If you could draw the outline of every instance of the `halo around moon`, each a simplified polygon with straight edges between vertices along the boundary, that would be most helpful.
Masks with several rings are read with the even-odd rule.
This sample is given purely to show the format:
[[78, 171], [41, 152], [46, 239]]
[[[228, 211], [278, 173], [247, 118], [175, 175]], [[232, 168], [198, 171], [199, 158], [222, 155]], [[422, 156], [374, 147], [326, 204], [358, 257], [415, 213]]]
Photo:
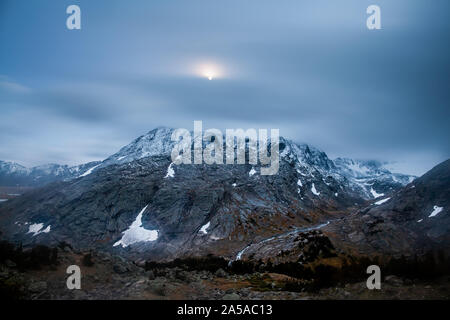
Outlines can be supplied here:
[[202, 64], [198, 64], [195, 68], [195, 72], [198, 76], [203, 77], [209, 80], [214, 80], [212, 79], [220, 78], [224, 76], [224, 73], [223, 68], [216, 64], [210, 63], [204, 63]]

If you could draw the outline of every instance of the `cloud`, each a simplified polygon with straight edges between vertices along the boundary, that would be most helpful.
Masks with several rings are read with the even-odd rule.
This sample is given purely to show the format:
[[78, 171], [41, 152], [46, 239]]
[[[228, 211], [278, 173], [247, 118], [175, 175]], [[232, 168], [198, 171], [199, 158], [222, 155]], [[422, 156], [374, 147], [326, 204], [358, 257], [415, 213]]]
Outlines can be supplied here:
[[[276, 1], [181, 2], [171, 5], [161, 2], [138, 1], [132, 6], [122, 1], [111, 1], [107, 7], [94, 2], [79, 1], [85, 20], [81, 32], [70, 32], [58, 25], [59, 10], [65, 6], [46, 2], [43, 8], [26, 2], [32, 12], [41, 12], [48, 22], [43, 25], [35, 14], [22, 17], [24, 2], [9, 2], [3, 23], [7, 28], [0, 31], [0, 43], [8, 43], [9, 50], [0, 51], [0, 69], [8, 76], [0, 76], [0, 135], [4, 141], [0, 146], [0, 159], [10, 159], [31, 164], [60, 161], [73, 164], [106, 157], [136, 137], [160, 125], [191, 128], [194, 120], [203, 120], [206, 127], [229, 128], [279, 128], [282, 135], [320, 147], [332, 156], [348, 156], [358, 158], [399, 161], [410, 172], [421, 173], [450, 156], [449, 138], [450, 64], [450, 46], [446, 40], [450, 34], [450, 22], [444, 13], [450, 9], [449, 1], [436, 1], [434, 6], [406, 1], [381, 1], [383, 30], [372, 32], [365, 28], [365, 9], [371, 1], [324, 2]], [[194, 66], [208, 62], [223, 67], [223, 76], [210, 81], [200, 76]]]
[[6, 94], [11, 93], [26, 94], [31, 92], [31, 89], [27, 87], [26, 86], [13, 81], [10, 79], [5, 75], [0, 75], [0, 93], [2, 93]]

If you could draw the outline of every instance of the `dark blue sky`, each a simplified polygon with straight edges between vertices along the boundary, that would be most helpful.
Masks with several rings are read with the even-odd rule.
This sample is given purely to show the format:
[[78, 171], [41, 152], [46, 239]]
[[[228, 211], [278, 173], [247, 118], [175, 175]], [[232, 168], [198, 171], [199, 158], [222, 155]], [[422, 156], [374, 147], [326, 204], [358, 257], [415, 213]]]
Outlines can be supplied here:
[[[404, 172], [420, 174], [450, 156], [450, 110], [450, 0], [400, 0], [393, 1], [271, 0], [237, 1], [231, 0], [148, 1], [0, 0], [0, 159], [33, 165], [51, 162], [74, 164], [105, 158], [136, 137], [160, 125], [192, 129], [194, 120], [203, 120], [205, 128], [279, 128], [282, 135], [297, 141], [310, 143], [324, 150], [331, 158], [339, 156], [395, 161]], [[66, 29], [66, 7], [77, 3], [82, 9], [82, 30], [70, 31]], [[366, 7], [374, 3], [381, 7], [382, 30], [370, 31], [366, 28]], [[210, 69], [215, 72], [213, 81], [208, 81], [204, 74]]]

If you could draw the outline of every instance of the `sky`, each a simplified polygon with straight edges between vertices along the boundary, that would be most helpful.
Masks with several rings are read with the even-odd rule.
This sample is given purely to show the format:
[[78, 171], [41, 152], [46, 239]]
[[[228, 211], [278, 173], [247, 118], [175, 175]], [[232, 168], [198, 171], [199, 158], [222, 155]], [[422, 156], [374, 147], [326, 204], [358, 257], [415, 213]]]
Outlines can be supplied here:
[[[279, 128], [281, 135], [295, 141], [308, 143], [325, 151], [330, 158], [341, 157], [390, 161], [397, 171], [420, 175], [450, 156], [450, 0], [369, 0], [269, 0], [151, 0], [95, 0], [0, 0], [0, 159], [32, 166], [51, 162], [72, 165], [106, 158], [137, 137], [159, 126], [193, 129], [193, 120], [203, 120], [203, 128], [268, 128]], [[376, 3], [381, 9], [381, 30], [368, 30], [366, 7]], [[66, 8], [74, 3], [81, 8], [81, 30], [68, 30]]]

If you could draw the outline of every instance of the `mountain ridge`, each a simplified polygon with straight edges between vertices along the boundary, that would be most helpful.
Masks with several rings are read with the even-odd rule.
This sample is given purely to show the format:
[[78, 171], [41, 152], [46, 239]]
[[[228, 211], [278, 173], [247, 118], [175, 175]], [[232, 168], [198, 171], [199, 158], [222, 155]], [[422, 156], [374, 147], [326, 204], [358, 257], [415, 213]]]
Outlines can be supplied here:
[[[55, 182], [27, 193], [18, 198], [0, 204], [0, 216], [3, 234], [8, 239], [28, 245], [40, 243], [53, 244], [65, 241], [76, 247], [93, 247], [126, 255], [149, 256], [160, 259], [204, 252], [215, 252], [231, 258], [245, 246], [256, 241], [297, 228], [310, 227], [341, 217], [364, 206], [372, 198], [358, 189], [352, 178], [340, 173], [334, 162], [324, 152], [305, 144], [301, 145], [280, 137], [280, 166], [278, 174], [271, 176], [263, 176], [259, 174], [261, 166], [248, 164], [238, 165], [173, 165], [170, 154], [174, 142], [170, 138], [172, 128], [159, 128], [139, 137], [113, 155], [73, 178]], [[128, 246], [115, 246], [125, 235], [137, 241]], [[152, 231], [156, 238], [140, 240], [139, 235]], [[394, 192], [397, 187], [386, 183], [387, 192]], [[30, 227], [42, 226], [37, 232], [30, 233]]]
[[25, 187], [38, 187], [55, 181], [72, 179], [78, 177], [100, 163], [100, 161], [95, 161], [75, 166], [62, 165], [51, 163], [37, 166], [29, 168], [21, 165], [15, 162], [8, 162], [0, 160], [0, 186], [7, 186], [14, 187], [18, 186]]
[[[378, 194], [385, 194], [412, 181], [415, 177], [410, 175], [391, 173], [388, 169], [384, 168], [382, 163], [373, 160], [367, 161], [356, 160], [345, 158], [330, 159], [324, 151], [305, 143], [298, 143], [280, 136], [280, 157], [291, 158], [292, 161], [298, 161], [302, 167], [308, 169], [302, 174], [310, 174], [316, 170], [320, 171], [322, 175], [334, 177], [344, 182], [346, 178], [352, 186], [352, 189], [366, 199], [376, 198]], [[117, 152], [101, 161], [96, 161], [72, 167], [65, 165], [51, 164], [30, 168], [26, 168], [16, 163], [0, 161], [0, 185], [24, 185], [40, 186], [46, 183], [61, 180], [67, 180], [77, 178], [83, 175], [87, 175], [98, 169], [113, 165], [127, 163], [150, 156], [169, 156], [176, 143], [170, 139], [174, 129], [166, 127], [158, 127], [135, 139], [129, 144], [123, 147]]]

